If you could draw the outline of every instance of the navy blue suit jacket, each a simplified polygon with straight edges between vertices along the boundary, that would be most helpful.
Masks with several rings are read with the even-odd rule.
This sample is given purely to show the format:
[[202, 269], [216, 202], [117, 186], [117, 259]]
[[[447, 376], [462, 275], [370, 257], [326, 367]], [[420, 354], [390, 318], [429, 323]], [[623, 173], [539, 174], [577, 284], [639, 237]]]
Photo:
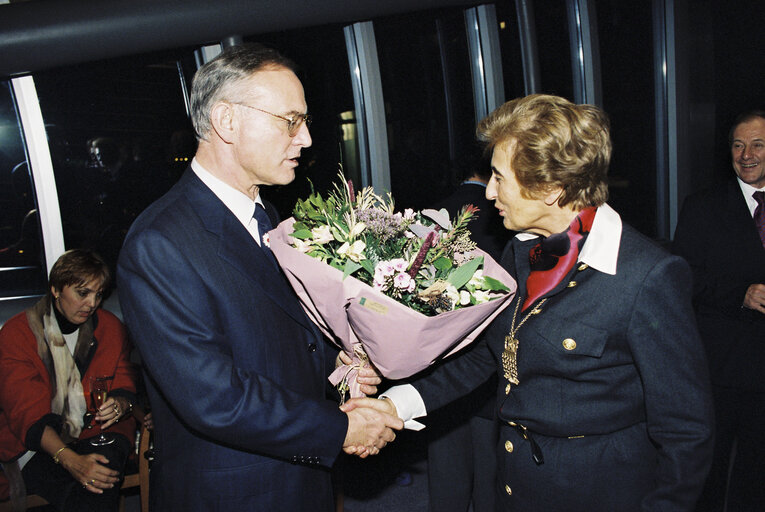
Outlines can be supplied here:
[[[525, 282], [529, 272], [529, 250], [537, 241], [512, 240], [501, 261], [520, 286], [515, 301], [494, 321], [483, 338], [483, 350], [473, 350], [442, 366], [422, 381], [414, 383], [430, 412], [482, 382], [487, 372], [498, 371], [500, 379], [497, 395], [498, 416], [501, 423], [498, 476], [513, 494], [502, 493], [506, 510], [587, 511], [692, 511], [710, 466], [712, 447], [712, 409], [706, 362], [690, 305], [691, 275], [686, 263], [679, 257], [672, 256], [625, 224], [622, 233], [615, 276], [589, 268], [576, 272], [548, 294], [541, 313], [530, 317], [516, 335], [520, 342], [517, 361], [520, 383], [506, 396], [501, 360], [505, 335], [510, 331], [515, 302], [525, 296]], [[538, 466], [532, 460], [528, 443], [518, 437], [508, 422], [520, 423], [532, 431], [543, 452], [544, 463]]]
[[325, 399], [327, 361], [335, 357], [305, 315], [285, 278], [238, 220], [189, 168], [177, 184], [137, 219], [127, 236], [119, 259], [118, 288], [124, 318], [143, 361], [155, 425], [156, 460], [151, 473], [151, 506], [154, 511], [332, 511], [333, 503], [329, 470], [342, 446], [347, 428], [347, 418], [333, 401]]

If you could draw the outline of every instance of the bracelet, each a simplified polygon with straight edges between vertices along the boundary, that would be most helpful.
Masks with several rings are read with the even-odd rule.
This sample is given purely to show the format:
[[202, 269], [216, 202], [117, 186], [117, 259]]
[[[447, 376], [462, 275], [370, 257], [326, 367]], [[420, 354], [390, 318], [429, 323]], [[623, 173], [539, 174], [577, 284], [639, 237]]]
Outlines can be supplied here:
[[132, 402], [128, 401], [128, 407], [126, 411], [125, 412], [125, 417], [133, 412], [133, 407], [134, 407]]
[[59, 456], [63, 450], [64, 450], [70, 447], [65, 445], [56, 452], [52, 457], [55, 464], [60, 464], [60, 461]]

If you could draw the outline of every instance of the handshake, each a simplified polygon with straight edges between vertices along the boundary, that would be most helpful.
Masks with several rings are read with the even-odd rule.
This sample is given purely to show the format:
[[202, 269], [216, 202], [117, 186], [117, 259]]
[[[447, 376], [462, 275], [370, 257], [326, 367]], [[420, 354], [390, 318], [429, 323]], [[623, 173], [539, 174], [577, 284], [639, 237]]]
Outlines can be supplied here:
[[340, 409], [348, 415], [349, 424], [343, 448], [343, 452], [364, 458], [370, 455], [376, 455], [388, 442], [392, 442], [396, 436], [394, 430], [401, 430], [404, 425], [403, 421], [398, 417], [395, 405], [388, 399], [364, 398], [354, 398], [343, 404]]
[[[401, 430], [404, 422], [398, 418], [395, 405], [388, 399], [362, 398], [354, 398], [344, 403], [339, 408], [348, 415], [348, 428], [343, 447], [343, 452], [365, 458], [370, 455], [376, 455], [388, 442], [392, 442], [396, 436], [394, 430]], [[358, 379], [360, 391], [366, 395], [372, 395], [377, 393], [377, 386], [381, 381], [380, 375], [374, 367], [359, 368]], [[337, 364], [351, 364], [350, 358], [341, 351], [339, 355]]]

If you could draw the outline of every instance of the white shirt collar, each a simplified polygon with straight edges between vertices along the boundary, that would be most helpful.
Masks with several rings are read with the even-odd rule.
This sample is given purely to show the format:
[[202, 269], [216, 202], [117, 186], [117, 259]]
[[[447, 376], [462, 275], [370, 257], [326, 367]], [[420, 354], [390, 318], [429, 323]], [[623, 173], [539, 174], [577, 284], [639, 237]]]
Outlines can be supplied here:
[[224, 204], [236, 217], [242, 224], [247, 229], [253, 221], [254, 208], [256, 203], [263, 204], [259, 193], [254, 202], [248, 196], [232, 187], [213, 175], [208, 171], [194, 158], [191, 163], [191, 167], [194, 172], [200, 179]]
[[[622, 230], [622, 222], [619, 214], [605, 203], [597, 209], [591, 230], [579, 255], [578, 261], [606, 274], [615, 275], [616, 270]], [[540, 235], [525, 232], [515, 236], [522, 241], [534, 239]]]
[[757, 202], [753, 196], [754, 192], [759, 191], [765, 191], [765, 188], [758, 189], [744, 182], [739, 178], [737, 176], [737, 180], [748, 207], [752, 217], [757, 206]]

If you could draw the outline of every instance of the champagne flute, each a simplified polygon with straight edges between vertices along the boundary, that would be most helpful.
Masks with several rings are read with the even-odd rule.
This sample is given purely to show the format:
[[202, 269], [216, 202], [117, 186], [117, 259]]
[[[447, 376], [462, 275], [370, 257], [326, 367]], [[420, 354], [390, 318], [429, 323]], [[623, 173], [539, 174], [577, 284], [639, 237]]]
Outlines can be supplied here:
[[[111, 377], [107, 376], [90, 377], [90, 388], [91, 404], [94, 409], [96, 414], [98, 414], [98, 410], [108, 397], [109, 385]], [[114, 442], [114, 438], [111, 436], [107, 437], [101, 428], [100, 435], [91, 439], [90, 443], [95, 446], [101, 446], [110, 444]], [[103, 423], [103, 421], [99, 421], [99, 428]]]

